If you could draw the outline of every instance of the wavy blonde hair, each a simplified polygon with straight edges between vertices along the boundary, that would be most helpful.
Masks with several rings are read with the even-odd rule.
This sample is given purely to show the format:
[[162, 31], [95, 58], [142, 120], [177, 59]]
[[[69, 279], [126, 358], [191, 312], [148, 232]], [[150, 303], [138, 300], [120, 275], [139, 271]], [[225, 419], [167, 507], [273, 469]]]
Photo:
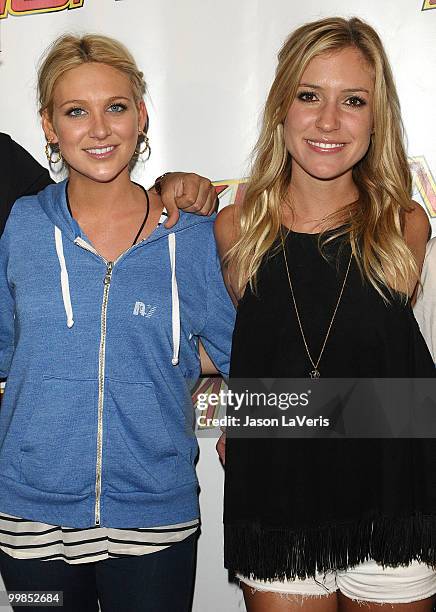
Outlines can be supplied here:
[[358, 18], [345, 19], [334, 17], [305, 24], [292, 33], [279, 52], [276, 74], [266, 102], [260, 136], [253, 153], [254, 160], [245, 195], [238, 217], [238, 239], [226, 255], [225, 262], [234, 272], [239, 292], [248, 281], [254, 291], [256, 287], [256, 276], [263, 258], [277, 242], [281, 226], [281, 209], [287, 195], [291, 174], [291, 158], [284, 141], [283, 125], [289, 108], [295, 98], [302, 75], [311, 60], [316, 56], [350, 47], [357, 48], [372, 68], [374, 76], [374, 93], [373, 104], [374, 128], [368, 152], [353, 168], [353, 178], [359, 192], [359, 199], [327, 218], [331, 227], [337, 227], [339, 220], [346, 225], [332, 236], [347, 235], [357, 262], [362, 274], [386, 300], [393, 291], [402, 291], [417, 279], [417, 265], [402, 235], [403, 216], [411, 207], [411, 177], [404, 146], [404, 135], [399, 102], [389, 62], [380, 39], [373, 28]]

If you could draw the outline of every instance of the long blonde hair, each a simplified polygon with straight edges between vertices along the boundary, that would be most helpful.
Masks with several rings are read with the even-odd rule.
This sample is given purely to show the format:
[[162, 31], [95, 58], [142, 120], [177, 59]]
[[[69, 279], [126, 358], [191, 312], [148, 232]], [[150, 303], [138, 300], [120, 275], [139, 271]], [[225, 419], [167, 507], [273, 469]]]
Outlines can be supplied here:
[[[262, 259], [278, 240], [281, 224], [281, 209], [287, 194], [291, 173], [291, 158], [284, 141], [283, 124], [289, 108], [295, 98], [302, 75], [311, 60], [323, 53], [354, 47], [360, 50], [374, 72], [374, 99], [373, 103], [374, 129], [368, 151], [353, 169], [353, 178], [359, 192], [358, 201], [347, 206], [347, 225], [335, 235], [348, 234], [352, 249], [362, 274], [385, 298], [393, 290], [405, 290], [417, 276], [417, 268], [412, 254], [405, 242], [402, 233], [403, 214], [411, 208], [411, 177], [404, 146], [404, 135], [399, 102], [389, 62], [380, 39], [373, 28], [358, 18], [345, 19], [335, 16], [306, 24], [292, 33], [279, 52], [276, 74], [266, 102], [260, 136], [254, 150], [254, 160], [244, 199], [238, 217], [238, 239], [225, 258], [225, 263], [233, 269], [239, 292], [247, 282], [256, 290], [256, 278]], [[330, 217], [331, 222], [344, 215], [343, 209]]]

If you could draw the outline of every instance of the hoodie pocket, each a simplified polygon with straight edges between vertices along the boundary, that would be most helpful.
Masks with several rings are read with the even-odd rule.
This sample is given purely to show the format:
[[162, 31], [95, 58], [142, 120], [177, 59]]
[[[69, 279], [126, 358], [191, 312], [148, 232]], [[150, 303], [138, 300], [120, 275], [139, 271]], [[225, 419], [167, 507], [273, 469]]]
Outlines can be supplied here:
[[40, 397], [36, 400], [22, 442], [20, 467], [22, 481], [32, 487], [43, 491], [68, 494], [82, 494], [94, 487], [95, 480], [96, 430], [97, 399], [98, 395], [97, 383], [95, 379], [69, 379], [47, 376], [43, 376]]
[[156, 397], [153, 384], [148, 382], [126, 382], [107, 378], [106, 385], [107, 400], [105, 424], [107, 424], [106, 443], [107, 451], [103, 453], [103, 486], [107, 486], [110, 490], [120, 492], [131, 492], [136, 491], [158, 493], [166, 491], [176, 486], [176, 469], [178, 458], [178, 453], [167, 431], [159, 403]]

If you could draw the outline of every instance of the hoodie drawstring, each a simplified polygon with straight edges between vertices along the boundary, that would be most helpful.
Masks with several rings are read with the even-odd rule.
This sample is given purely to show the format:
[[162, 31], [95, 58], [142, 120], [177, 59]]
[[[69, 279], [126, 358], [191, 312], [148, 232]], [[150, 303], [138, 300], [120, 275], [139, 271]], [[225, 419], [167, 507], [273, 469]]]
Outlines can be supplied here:
[[173, 350], [172, 365], [176, 366], [179, 362], [180, 338], [180, 312], [179, 299], [176, 275], [176, 241], [174, 232], [168, 235], [168, 241], [170, 258], [171, 272], [172, 298], [172, 322], [173, 344]]
[[[180, 340], [180, 307], [178, 289], [176, 275], [176, 241], [174, 232], [168, 235], [168, 241], [171, 270], [172, 313], [173, 356], [172, 357], [172, 365], [176, 366], [179, 362]], [[66, 315], [68, 328], [72, 327], [74, 323], [69, 284], [69, 279], [63, 249], [62, 232], [56, 225], [55, 228], [55, 240], [56, 250], [61, 272], [61, 285], [63, 301]]]
[[66, 315], [68, 328], [71, 328], [74, 324], [73, 313], [70, 294], [68, 271], [67, 271], [63, 248], [62, 234], [60, 229], [55, 225], [55, 241], [56, 249], [61, 271], [61, 285], [63, 301]]

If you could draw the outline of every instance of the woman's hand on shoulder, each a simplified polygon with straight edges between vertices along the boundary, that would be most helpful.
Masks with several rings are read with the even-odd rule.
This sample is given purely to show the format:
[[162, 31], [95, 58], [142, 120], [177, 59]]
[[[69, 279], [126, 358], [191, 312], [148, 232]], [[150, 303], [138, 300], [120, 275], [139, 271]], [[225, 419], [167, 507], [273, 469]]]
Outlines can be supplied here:
[[227, 265], [223, 263], [225, 256], [237, 241], [238, 233], [238, 207], [235, 205], [228, 205], [219, 212], [215, 221], [214, 228], [214, 232], [219, 254], [222, 264], [223, 275], [226, 286], [234, 304], [237, 305], [239, 297], [235, 287], [237, 286], [235, 274]]
[[164, 227], [171, 228], [176, 224], [179, 218], [179, 208], [187, 212], [204, 216], [208, 216], [215, 212], [217, 203], [217, 194], [215, 188], [209, 179], [194, 173], [174, 172], [163, 175], [159, 180], [160, 193], [163, 204], [168, 212], [168, 219]]
[[407, 244], [415, 258], [419, 273], [421, 273], [423, 263], [425, 255], [426, 247], [428, 241], [431, 233], [430, 223], [427, 215], [421, 205], [414, 201], [410, 202], [412, 206], [411, 210], [405, 213], [404, 222], [404, 237]]

